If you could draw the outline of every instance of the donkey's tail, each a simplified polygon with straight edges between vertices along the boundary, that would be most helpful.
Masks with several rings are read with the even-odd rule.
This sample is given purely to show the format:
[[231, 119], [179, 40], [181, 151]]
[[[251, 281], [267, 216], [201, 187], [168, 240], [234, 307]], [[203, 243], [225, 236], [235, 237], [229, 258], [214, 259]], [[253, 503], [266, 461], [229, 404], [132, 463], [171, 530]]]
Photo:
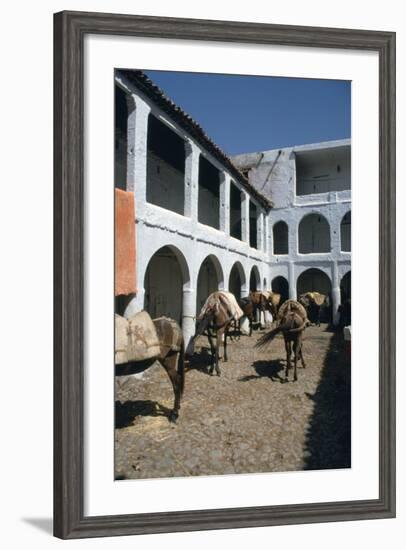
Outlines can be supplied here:
[[262, 348], [270, 344], [277, 335], [278, 334], [283, 331], [284, 326], [278, 326], [265, 334], [257, 341], [254, 347], [257, 348]]
[[266, 346], [271, 343], [274, 338], [281, 332], [285, 333], [287, 332], [291, 334], [294, 333], [298, 333], [302, 331], [306, 328], [308, 322], [306, 319], [299, 327], [293, 328], [292, 327], [290, 322], [278, 326], [262, 336], [256, 343], [254, 347], [257, 348], [262, 348]]
[[180, 349], [178, 362], [177, 371], [179, 383], [180, 390], [180, 394], [182, 395], [184, 390], [185, 378], [185, 360], [184, 362], [185, 354], [185, 347], [183, 339], [182, 340], [181, 349]]

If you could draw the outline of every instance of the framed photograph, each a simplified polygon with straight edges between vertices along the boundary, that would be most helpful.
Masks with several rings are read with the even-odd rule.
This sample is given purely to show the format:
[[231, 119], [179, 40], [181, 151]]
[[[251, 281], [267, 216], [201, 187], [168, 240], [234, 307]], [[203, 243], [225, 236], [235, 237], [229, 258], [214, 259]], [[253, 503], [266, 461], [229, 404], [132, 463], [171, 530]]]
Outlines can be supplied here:
[[54, 536], [72, 538], [200, 530], [395, 517], [395, 33], [386, 32], [61, 11], [54, 18], [54, 107], [55, 113], [54, 176], [55, 295], [54, 396]]

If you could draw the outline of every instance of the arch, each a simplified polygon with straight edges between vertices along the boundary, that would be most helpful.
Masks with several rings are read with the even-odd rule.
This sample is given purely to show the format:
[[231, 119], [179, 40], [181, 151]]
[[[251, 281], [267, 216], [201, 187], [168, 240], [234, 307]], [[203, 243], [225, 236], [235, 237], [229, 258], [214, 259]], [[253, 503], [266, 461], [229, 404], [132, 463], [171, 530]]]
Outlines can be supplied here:
[[[323, 271], [316, 268], [310, 268], [301, 273], [297, 280], [297, 295], [299, 298], [301, 294], [308, 292], [318, 292], [327, 295], [331, 297], [331, 293], [332, 287], [330, 277]], [[330, 300], [330, 307], [324, 311], [322, 321], [325, 322], [331, 322], [332, 318], [331, 298]]]
[[287, 223], [283, 221], [279, 221], [273, 225], [273, 251], [274, 255], [281, 255], [288, 254], [289, 250], [288, 241], [288, 227]]
[[271, 288], [272, 292], [279, 293], [281, 296], [281, 304], [289, 298], [289, 284], [286, 278], [282, 276], [277, 276], [272, 280], [271, 284]]
[[261, 280], [261, 279], [258, 267], [254, 265], [251, 269], [250, 273], [249, 290], [251, 291], [255, 291], [260, 290]]
[[230, 272], [229, 281], [229, 291], [234, 294], [237, 299], [241, 299], [243, 289], [245, 289], [246, 282], [246, 278], [244, 270], [242, 264], [238, 261], [234, 263], [234, 264]]
[[144, 278], [144, 287], [145, 291], [144, 302], [144, 309], [154, 318], [164, 315], [174, 319], [181, 324], [182, 322], [183, 298], [183, 292], [190, 284], [190, 278], [189, 269], [185, 258], [178, 248], [172, 245], [167, 245], [158, 249], [151, 257], [148, 263]]
[[340, 226], [341, 251], [347, 252], [351, 252], [351, 211], [348, 211], [343, 217]]
[[300, 222], [299, 227], [299, 253], [303, 254], [322, 253], [327, 253], [331, 251], [330, 227], [326, 218], [322, 215], [318, 213], [312, 213], [304, 216]]
[[309, 268], [300, 274], [297, 280], [297, 295], [299, 296], [307, 292], [318, 292], [322, 294], [330, 294], [332, 286], [331, 281], [329, 277], [325, 272], [320, 269], [316, 268]]
[[197, 312], [200, 312], [201, 309], [209, 295], [219, 289], [224, 287], [224, 277], [222, 268], [218, 259], [215, 255], [209, 254], [203, 261], [200, 266], [197, 279], [196, 294]]
[[348, 271], [341, 279], [340, 283], [341, 303], [343, 305], [346, 301], [351, 299], [351, 271]]

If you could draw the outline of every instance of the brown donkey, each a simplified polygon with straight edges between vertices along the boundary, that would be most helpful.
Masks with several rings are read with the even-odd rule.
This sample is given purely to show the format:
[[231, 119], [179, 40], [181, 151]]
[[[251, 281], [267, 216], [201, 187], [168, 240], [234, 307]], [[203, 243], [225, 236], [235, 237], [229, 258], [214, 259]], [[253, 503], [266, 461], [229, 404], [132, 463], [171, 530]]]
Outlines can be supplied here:
[[[224, 362], [228, 361], [227, 350], [227, 341], [228, 331], [232, 323], [239, 320], [242, 317], [243, 313], [237, 302], [235, 297], [232, 293], [224, 291], [216, 291], [208, 297], [197, 319], [196, 332], [192, 339], [190, 350], [193, 349], [193, 343], [196, 338], [207, 330], [208, 339], [214, 360], [210, 366], [209, 373], [212, 374], [215, 368], [217, 376], [221, 375], [219, 364], [219, 352], [222, 340], [224, 349]], [[216, 341], [216, 345], [213, 341], [215, 335]]]
[[297, 381], [297, 362], [300, 357], [303, 368], [306, 366], [303, 357], [302, 345], [303, 341], [303, 332], [309, 323], [305, 309], [299, 302], [292, 300], [287, 300], [281, 307], [278, 313], [278, 326], [267, 333], [259, 339], [255, 346], [260, 348], [266, 346], [274, 339], [276, 335], [282, 332], [284, 337], [285, 347], [287, 359], [285, 375], [285, 381], [288, 381], [288, 373], [291, 366], [291, 356], [293, 350], [294, 356], [294, 381]]
[[184, 362], [184, 341], [182, 331], [178, 324], [174, 320], [164, 317], [152, 320], [159, 340], [159, 351], [154, 357], [138, 361], [133, 361], [121, 364], [116, 364], [115, 368], [117, 376], [126, 375], [142, 372], [150, 367], [157, 361], [163, 366], [167, 373], [171, 382], [174, 392], [174, 406], [169, 415], [169, 421], [176, 422], [179, 415], [180, 403], [184, 388], [185, 375]]

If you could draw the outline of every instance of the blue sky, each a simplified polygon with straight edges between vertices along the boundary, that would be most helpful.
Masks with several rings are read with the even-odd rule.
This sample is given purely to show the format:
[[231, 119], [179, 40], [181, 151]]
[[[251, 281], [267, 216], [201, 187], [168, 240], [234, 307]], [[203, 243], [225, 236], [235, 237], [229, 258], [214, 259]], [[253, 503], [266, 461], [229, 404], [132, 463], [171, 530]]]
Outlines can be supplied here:
[[230, 155], [331, 140], [347, 138], [351, 137], [351, 83], [347, 81], [284, 78], [276, 77], [225, 75], [160, 71], [144, 71], [169, 97], [200, 124], [215, 143]]

